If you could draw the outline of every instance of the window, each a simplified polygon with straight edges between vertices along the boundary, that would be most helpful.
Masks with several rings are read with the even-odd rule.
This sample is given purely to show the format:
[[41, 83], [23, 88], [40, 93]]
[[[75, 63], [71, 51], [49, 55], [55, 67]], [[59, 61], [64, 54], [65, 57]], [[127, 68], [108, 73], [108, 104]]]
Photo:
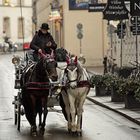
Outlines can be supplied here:
[[18, 38], [21, 39], [24, 37], [24, 18], [18, 18]]
[[6, 5], [10, 5], [10, 0], [3, 0], [3, 5], [8, 6]]
[[3, 32], [4, 30], [6, 34], [9, 38], [11, 36], [10, 29], [10, 18], [8, 17], [4, 17], [3, 22]]
[[17, 0], [17, 5], [20, 6], [20, 2], [23, 7], [24, 4], [24, 0]]

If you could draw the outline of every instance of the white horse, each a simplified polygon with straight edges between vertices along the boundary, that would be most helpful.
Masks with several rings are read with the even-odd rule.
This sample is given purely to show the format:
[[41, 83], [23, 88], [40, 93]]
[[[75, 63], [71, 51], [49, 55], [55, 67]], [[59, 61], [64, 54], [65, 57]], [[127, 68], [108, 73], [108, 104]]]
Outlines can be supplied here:
[[70, 59], [67, 59], [67, 65], [65, 69], [62, 73], [62, 81], [65, 86], [62, 89], [62, 96], [64, 101], [66, 114], [67, 115], [68, 125], [68, 130], [73, 133], [81, 136], [82, 134], [82, 120], [83, 106], [87, 95], [90, 89], [89, 79], [88, 75], [86, 71], [77, 60], [77, 57], [73, 58], [75, 59], [68, 58]]

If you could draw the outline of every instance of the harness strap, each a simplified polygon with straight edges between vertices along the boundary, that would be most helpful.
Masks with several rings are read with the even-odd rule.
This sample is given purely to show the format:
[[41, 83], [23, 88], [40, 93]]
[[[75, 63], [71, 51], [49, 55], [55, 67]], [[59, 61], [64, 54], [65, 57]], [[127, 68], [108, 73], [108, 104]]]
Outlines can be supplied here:
[[90, 81], [90, 77], [85, 68], [83, 68], [83, 72], [84, 72], [88, 81]]
[[50, 89], [50, 83], [48, 82], [29, 82], [25, 84], [26, 88], [29, 89], [35, 89], [39, 90]]
[[90, 87], [90, 82], [87, 80], [82, 80], [84, 81], [79, 81], [77, 86], [78, 88], [83, 87]]

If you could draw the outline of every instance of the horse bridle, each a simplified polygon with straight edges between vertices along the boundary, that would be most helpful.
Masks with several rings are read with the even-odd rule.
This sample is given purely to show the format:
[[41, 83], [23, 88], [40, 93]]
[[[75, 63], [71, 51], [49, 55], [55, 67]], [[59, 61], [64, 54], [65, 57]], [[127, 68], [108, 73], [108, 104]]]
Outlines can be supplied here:
[[[42, 56], [43, 62], [43, 66], [45, 69], [45, 71], [49, 79], [50, 79], [49, 73], [47, 69], [46, 71], [46, 66], [47, 68], [46, 64], [47, 63], [54, 62], [55, 62], [55, 61], [54, 57], [50, 57], [52, 56], [48, 54], [47, 55], [41, 54]], [[45, 63], [45, 62], [46, 62], [46, 63]]]
[[[77, 75], [76, 79], [72, 80], [68, 79], [66, 80], [68, 80], [67, 83], [68, 84], [74, 82], [78, 82], [78, 78], [79, 76], [77, 71]], [[69, 64], [65, 69], [66, 76], [67, 75], [68, 75], [68, 68]], [[77, 68], [78, 69], [76, 65], [75, 66], [75, 70]], [[67, 77], [68, 77], [68, 76], [67, 76]]]

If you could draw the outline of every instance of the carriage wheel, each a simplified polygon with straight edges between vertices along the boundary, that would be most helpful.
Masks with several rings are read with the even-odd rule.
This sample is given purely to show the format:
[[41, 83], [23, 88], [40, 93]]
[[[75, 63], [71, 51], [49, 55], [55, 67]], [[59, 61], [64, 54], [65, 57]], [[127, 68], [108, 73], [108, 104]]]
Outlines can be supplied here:
[[17, 119], [18, 117], [17, 121], [18, 119], [17, 130], [20, 131], [20, 127], [21, 119], [21, 104], [19, 102], [18, 108]]
[[15, 120], [14, 121], [15, 125], [17, 125], [17, 106], [16, 102], [17, 100], [17, 96], [15, 96], [14, 99], [14, 116]]

